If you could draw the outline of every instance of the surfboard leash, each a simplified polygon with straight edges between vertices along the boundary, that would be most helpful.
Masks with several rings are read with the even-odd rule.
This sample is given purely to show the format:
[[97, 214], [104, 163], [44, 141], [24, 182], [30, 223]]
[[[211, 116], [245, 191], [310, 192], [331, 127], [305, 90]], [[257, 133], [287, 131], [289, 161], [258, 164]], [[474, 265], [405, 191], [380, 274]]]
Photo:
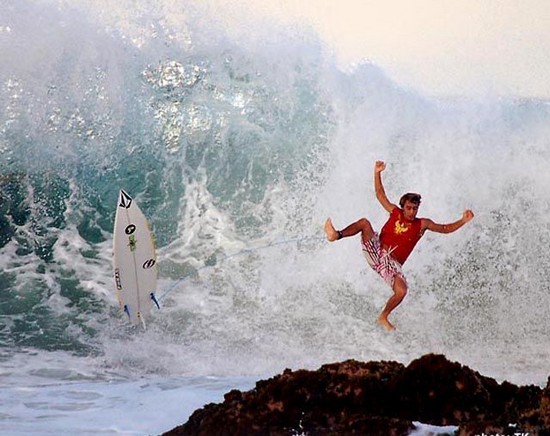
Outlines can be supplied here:
[[213, 264], [206, 263], [200, 267], [184, 275], [178, 279], [164, 291], [160, 297], [156, 298], [152, 295], [153, 300], [157, 305], [160, 308], [159, 302], [161, 301], [180, 284], [187, 279], [204, 269], [218, 265], [230, 259], [241, 255], [248, 254], [276, 246], [294, 243], [318, 241], [326, 241], [326, 237], [314, 237], [310, 236], [308, 237], [294, 238], [275, 241], [257, 247], [245, 248], [235, 253], [232, 253], [221, 257]]

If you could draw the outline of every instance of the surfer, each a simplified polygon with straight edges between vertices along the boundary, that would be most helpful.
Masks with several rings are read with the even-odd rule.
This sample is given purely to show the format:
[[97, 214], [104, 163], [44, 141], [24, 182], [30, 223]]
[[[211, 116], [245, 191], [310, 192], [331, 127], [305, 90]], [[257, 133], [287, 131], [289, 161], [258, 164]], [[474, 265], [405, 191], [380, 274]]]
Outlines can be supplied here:
[[362, 249], [368, 263], [384, 280], [393, 289], [393, 294], [387, 302], [377, 321], [388, 330], [396, 329], [388, 319], [391, 312], [402, 302], [407, 292], [407, 282], [402, 270], [403, 265], [426, 230], [445, 234], [454, 232], [473, 219], [474, 215], [471, 210], [464, 211], [462, 217], [457, 221], [447, 224], [438, 224], [428, 218], [417, 218], [417, 214], [421, 201], [421, 195], [414, 193], [403, 194], [399, 202], [399, 207], [387, 198], [382, 182], [381, 173], [387, 167], [383, 161], [376, 161], [374, 169], [374, 185], [377, 199], [385, 210], [390, 214], [389, 218], [382, 228], [380, 234], [374, 231], [372, 225], [366, 218], [362, 218], [341, 230], [336, 230], [330, 218], [325, 221], [324, 229], [329, 241], [334, 241], [361, 233], [361, 239]]

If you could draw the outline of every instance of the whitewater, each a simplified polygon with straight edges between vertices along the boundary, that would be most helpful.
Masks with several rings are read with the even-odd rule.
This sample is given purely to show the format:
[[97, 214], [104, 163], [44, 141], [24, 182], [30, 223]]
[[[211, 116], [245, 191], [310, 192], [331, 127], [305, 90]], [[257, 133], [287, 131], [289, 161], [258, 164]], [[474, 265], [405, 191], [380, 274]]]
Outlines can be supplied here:
[[[323, 364], [347, 359], [411, 361], [426, 353], [441, 353], [499, 381], [544, 386], [550, 370], [549, 210], [550, 105], [547, 101], [481, 94], [476, 97], [431, 97], [393, 82], [381, 66], [367, 62], [343, 68], [311, 29], [246, 19], [238, 31], [228, 29], [212, 8], [185, 1], [98, 2], [42, 0], [0, 1], [0, 349], [0, 433], [5, 434], [158, 434], [186, 421], [192, 411], [234, 389], [251, 389], [255, 381], [290, 369], [316, 369]], [[465, 209], [473, 209], [476, 218], [453, 235], [426, 234], [404, 267], [411, 290], [392, 318], [398, 331], [387, 333], [374, 322], [391, 292], [367, 266], [356, 237], [331, 244], [324, 239], [323, 224], [329, 215], [338, 228], [366, 215], [378, 230], [387, 218], [373, 193], [373, 169], [376, 159], [388, 162], [383, 176], [387, 195], [394, 203], [405, 192], [420, 192], [423, 200], [419, 215], [443, 223], [458, 220]], [[122, 188], [132, 195], [151, 223], [158, 249], [160, 311], [153, 312], [145, 329], [130, 327], [118, 309], [112, 271], [112, 232], [118, 191]]]

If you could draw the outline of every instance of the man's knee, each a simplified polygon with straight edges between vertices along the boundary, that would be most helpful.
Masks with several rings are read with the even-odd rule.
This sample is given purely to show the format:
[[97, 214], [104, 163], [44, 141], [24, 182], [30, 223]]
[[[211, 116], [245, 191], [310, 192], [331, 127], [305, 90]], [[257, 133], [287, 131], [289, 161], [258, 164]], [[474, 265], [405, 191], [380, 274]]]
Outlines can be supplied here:
[[393, 290], [396, 296], [403, 298], [406, 296], [407, 292], [407, 287], [406, 283], [401, 277], [397, 276], [396, 276], [394, 280]]
[[371, 228], [371, 223], [366, 219], [368, 218], [362, 218], [357, 221], [360, 226], [362, 229]]

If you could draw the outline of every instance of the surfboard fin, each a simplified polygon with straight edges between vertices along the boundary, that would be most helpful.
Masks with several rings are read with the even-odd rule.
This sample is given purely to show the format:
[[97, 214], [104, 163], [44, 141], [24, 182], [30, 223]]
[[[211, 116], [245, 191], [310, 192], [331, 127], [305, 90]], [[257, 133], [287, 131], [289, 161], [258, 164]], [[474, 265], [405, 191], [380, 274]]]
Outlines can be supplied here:
[[150, 294], [150, 297], [156, 305], [158, 309], [160, 309], [160, 305], [156, 297], [152, 291]]

